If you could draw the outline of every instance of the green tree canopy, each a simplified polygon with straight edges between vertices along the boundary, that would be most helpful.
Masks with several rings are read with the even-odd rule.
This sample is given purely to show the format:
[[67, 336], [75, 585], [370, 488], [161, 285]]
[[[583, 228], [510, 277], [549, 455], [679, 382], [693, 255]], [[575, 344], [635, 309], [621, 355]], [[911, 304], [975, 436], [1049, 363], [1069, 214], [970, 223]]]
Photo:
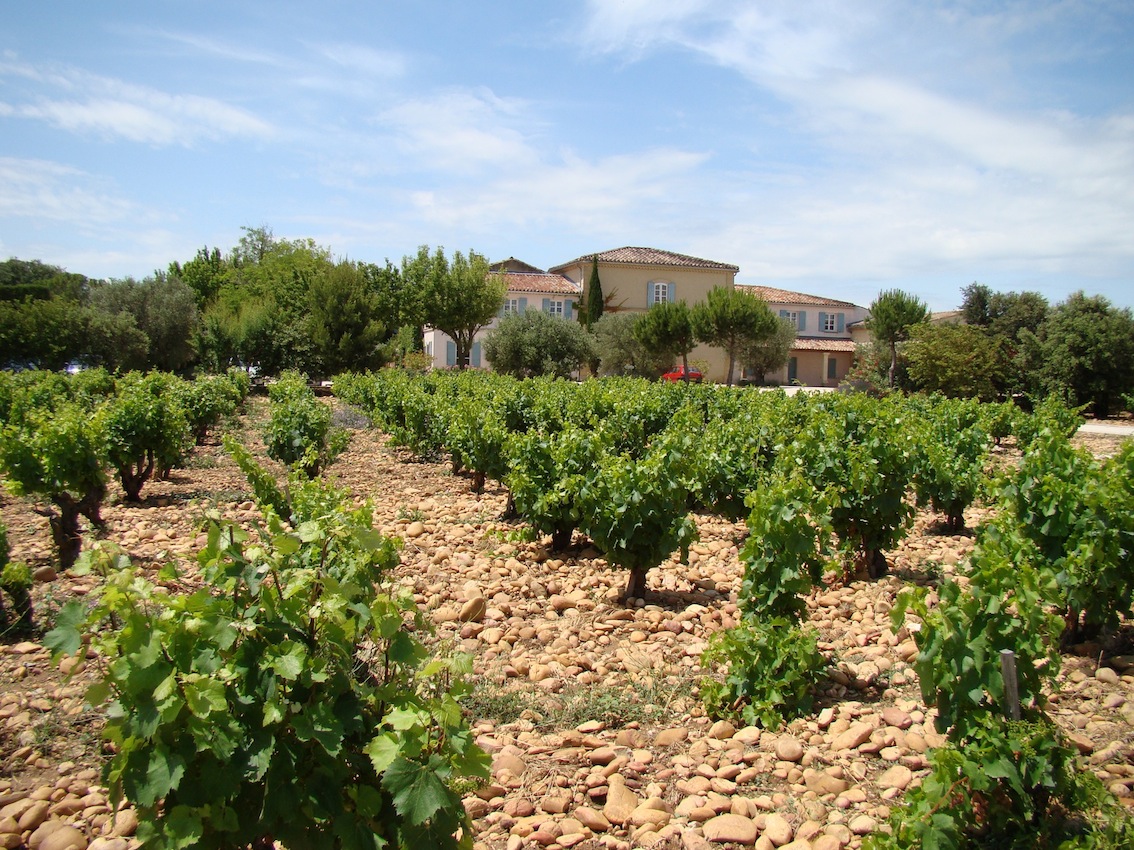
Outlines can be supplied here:
[[739, 359], [743, 366], [758, 376], [761, 381], [767, 373], [780, 369], [786, 364], [796, 337], [796, 328], [794, 323], [786, 319], [777, 317], [777, 326], [774, 333], [766, 337], [752, 341], [744, 346], [740, 352]]
[[309, 291], [309, 329], [323, 375], [331, 375], [346, 371], [364, 371], [380, 367], [386, 359], [382, 344], [387, 335], [381, 316], [378, 296], [369, 288], [367, 277], [357, 264], [343, 261], [317, 274], [312, 281]]
[[688, 355], [696, 343], [693, 324], [692, 312], [684, 301], [657, 303], [645, 313], [638, 315], [633, 331], [635, 339], [653, 356], [668, 361], [664, 368], [668, 368], [676, 357], [680, 357], [685, 373], [684, 380], [688, 380]]
[[594, 356], [594, 344], [591, 337], [581, 325], [534, 310], [529, 310], [524, 313], [505, 316], [486, 337], [484, 343], [485, 356], [495, 371], [521, 378], [539, 376], [568, 377]]
[[744, 349], [773, 336], [779, 328], [779, 320], [763, 300], [729, 287], [715, 287], [708, 294], [705, 300], [692, 309], [693, 328], [697, 339], [710, 345], [724, 349], [729, 359], [726, 382], [730, 387], [733, 383], [736, 361]]
[[43, 299], [57, 297], [84, 303], [90, 281], [84, 275], [66, 272], [62, 267], [45, 263], [39, 260], [23, 260], [13, 258], [0, 263], [0, 300], [21, 301], [28, 298]]
[[427, 246], [422, 245], [415, 257], [403, 260], [403, 276], [422, 293], [423, 313], [426, 323], [445, 333], [455, 341], [457, 366], [462, 369], [468, 367], [474, 338], [478, 332], [489, 325], [499, 312], [506, 292], [503, 275], [491, 273], [486, 256], [470, 250], [467, 256], [457, 251], [449, 262], [440, 246], [431, 254]]
[[1066, 301], [1053, 308], [1035, 338], [1032, 367], [1036, 370], [1042, 387], [1073, 405], [1090, 404], [1095, 417], [1104, 418], [1108, 416], [1115, 401], [1124, 394], [1134, 391], [1134, 318], [1129, 308], [1116, 308], [1105, 298], [1076, 292]]
[[900, 290], [895, 289], [881, 292], [870, 307], [867, 326], [876, 339], [889, 347], [890, 353], [889, 382], [891, 387], [894, 386], [897, 363], [897, 344], [908, 339], [912, 328], [916, 325], [928, 320], [930, 314], [927, 305], [917, 297]]
[[605, 313], [592, 328], [596, 354], [600, 363], [599, 373], [608, 376], [633, 376], [655, 379], [672, 366], [673, 356], [668, 350], [657, 353], [652, 352], [639, 342], [634, 335], [634, 329], [641, 314], [621, 311]]
[[603, 293], [598, 269], [597, 256], [592, 258], [592, 266], [586, 290], [584, 309], [580, 311], [580, 318], [585, 327], [589, 330], [597, 323], [602, 316], [604, 311]]
[[1007, 363], [999, 339], [983, 332], [980, 328], [964, 324], [933, 324], [925, 323], [914, 327], [904, 351], [910, 378], [917, 390], [940, 393], [951, 398], [977, 398], [983, 401], [991, 401], [997, 398]]
[[110, 315], [129, 314], [148, 340], [146, 363], [149, 367], [172, 372], [184, 370], [195, 360], [197, 322], [196, 295], [190, 287], [179, 279], [161, 273], [140, 281], [126, 279], [102, 284], [93, 288], [90, 295], [90, 304], [94, 308]]
[[169, 265], [168, 274], [183, 281], [195, 292], [198, 309], [203, 310], [214, 301], [221, 288], [230, 278], [231, 268], [227, 260], [223, 258], [219, 249], [214, 247], [211, 252], [207, 246], [198, 250], [196, 256], [183, 264], [175, 261]]

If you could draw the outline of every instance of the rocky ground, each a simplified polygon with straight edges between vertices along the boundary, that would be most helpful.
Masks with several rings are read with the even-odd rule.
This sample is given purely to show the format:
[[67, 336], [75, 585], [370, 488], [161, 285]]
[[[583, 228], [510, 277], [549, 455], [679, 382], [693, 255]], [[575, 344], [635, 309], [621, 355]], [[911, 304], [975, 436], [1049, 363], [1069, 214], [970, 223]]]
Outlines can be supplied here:
[[[746, 528], [709, 516], [697, 516], [700, 537], [686, 566], [673, 560], [650, 572], [648, 597], [628, 605], [618, 601], [627, 579], [581, 539], [568, 552], [551, 552], [520, 524], [501, 521], [506, 496], [497, 488], [478, 496], [443, 463], [414, 462], [371, 430], [357, 429], [348, 453], [330, 469], [339, 484], [374, 501], [377, 527], [404, 540], [400, 576], [437, 624], [438, 638], [474, 655], [476, 686], [467, 704], [481, 746], [493, 756], [492, 782], [466, 797], [478, 848], [654, 847], [659, 848], [755, 847], [824, 850], [858, 846], [924, 774], [926, 749], [942, 742], [921, 699], [910, 663], [916, 650], [904, 630], [893, 633], [888, 616], [898, 590], [912, 583], [930, 584], [951, 572], [973, 546], [971, 534], [939, 535], [934, 515], [919, 515], [913, 534], [891, 555], [892, 575], [876, 582], [826, 587], [808, 600], [809, 613], [832, 660], [831, 680], [815, 713], [774, 733], [707, 719], [697, 699], [701, 653], [710, 635], [733, 621], [741, 569], [737, 552]], [[83, 674], [68, 678], [52, 665], [38, 633], [0, 642], [0, 848], [123, 850], [133, 846], [136, 821], [128, 807], [113, 816], [100, 776], [99, 716], [83, 704]], [[199, 520], [211, 508], [244, 523], [257, 517], [244, 480], [217, 443], [209, 443], [167, 481], [148, 484], [140, 507], [112, 501], [105, 509], [109, 538], [125, 546], [137, 563], [155, 569], [172, 558], [191, 574], [192, 554], [203, 542]], [[1051, 712], [1083, 753], [1084, 761], [1119, 797], [1134, 799], [1134, 669], [1124, 630], [1115, 643], [1066, 658]], [[94, 579], [54, 575], [46, 521], [31, 511], [31, 503], [5, 494], [0, 499], [16, 559], [33, 564], [40, 580], [34, 594], [38, 622], [48, 624], [64, 600], [90, 592]], [[1086, 445], [1099, 454], [1113, 454], [1120, 438], [1092, 435]], [[254, 446], [255, 431], [241, 423], [234, 427]], [[982, 514], [975, 509], [966, 516], [972, 526]]]

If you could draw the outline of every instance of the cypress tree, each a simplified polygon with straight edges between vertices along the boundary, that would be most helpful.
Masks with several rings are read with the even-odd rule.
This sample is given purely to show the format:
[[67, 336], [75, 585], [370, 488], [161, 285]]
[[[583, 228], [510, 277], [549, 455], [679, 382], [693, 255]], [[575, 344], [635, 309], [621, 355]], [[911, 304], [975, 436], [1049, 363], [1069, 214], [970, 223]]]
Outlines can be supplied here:
[[592, 261], [592, 267], [588, 282], [585, 301], [584, 324], [588, 329], [602, 317], [604, 305], [602, 290], [598, 271], [597, 256], [593, 256]]

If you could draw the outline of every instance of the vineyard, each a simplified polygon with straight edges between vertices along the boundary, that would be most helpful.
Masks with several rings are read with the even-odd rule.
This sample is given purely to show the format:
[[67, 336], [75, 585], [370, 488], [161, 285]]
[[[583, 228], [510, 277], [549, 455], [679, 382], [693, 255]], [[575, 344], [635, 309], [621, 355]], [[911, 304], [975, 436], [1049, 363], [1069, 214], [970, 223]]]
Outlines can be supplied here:
[[[97, 369], [74, 376], [0, 373], [0, 470], [7, 481], [0, 546], [5, 643], [0, 661], [0, 846], [57, 848], [334, 846], [339, 847], [792, 847], [1131, 846], [1134, 825], [1134, 635], [1126, 624], [1134, 594], [1134, 444], [1114, 442], [1089, 453], [1071, 438], [1080, 417], [1054, 404], [1027, 415], [1015, 407], [921, 397], [809, 396], [628, 380], [518, 381], [484, 373], [338, 375], [333, 400], [315, 399], [300, 376], [288, 374], [257, 398], [241, 373], [187, 381], [159, 374], [112, 377]], [[1002, 651], [1011, 650], [1016, 673], [1006, 676]]]

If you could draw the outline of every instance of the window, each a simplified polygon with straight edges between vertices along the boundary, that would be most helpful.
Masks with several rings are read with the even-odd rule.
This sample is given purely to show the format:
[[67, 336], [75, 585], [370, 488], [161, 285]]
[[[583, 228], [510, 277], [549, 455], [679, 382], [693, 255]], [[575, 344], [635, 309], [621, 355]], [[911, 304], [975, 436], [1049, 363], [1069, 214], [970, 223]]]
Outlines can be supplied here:
[[786, 319], [798, 330], [799, 328], [799, 315], [797, 311], [782, 311], [781, 316]]
[[827, 379], [833, 381], [837, 379], [837, 361], [833, 356], [827, 360]]
[[564, 301], [560, 299], [545, 299], [545, 310], [549, 315], [562, 318], [564, 315]]
[[517, 315], [520, 311], [519, 298], [506, 298], [503, 305], [503, 311], [502, 315], [506, 316], [511, 315]]
[[673, 302], [675, 299], [675, 286], [672, 282], [658, 281], [652, 281], [647, 284], [647, 307], [651, 307], [655, 304], [660, 303]]
[[845, 313], [831, 313], [819, 312], [819, 324], [821, 332], [832, 333], [842, 333], [845, 328]]

